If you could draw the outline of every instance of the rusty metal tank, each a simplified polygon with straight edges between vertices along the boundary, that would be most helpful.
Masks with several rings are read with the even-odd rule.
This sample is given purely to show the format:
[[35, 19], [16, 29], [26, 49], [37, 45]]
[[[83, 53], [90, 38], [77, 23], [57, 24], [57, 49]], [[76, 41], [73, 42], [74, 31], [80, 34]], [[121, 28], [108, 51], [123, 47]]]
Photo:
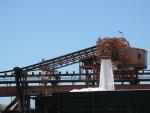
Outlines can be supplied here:
[[128, 56], [127, 63], [126, 64], [131, 66], [135, 68], [136, 69], [143, 69], [147, 68], [147, 51], [145, 49], [135, 48], [128, 48], [127, 58]]
[[147, 51], [144, 49], [130, 47], [130, 45], [128, 41], [124, 38], [123, 37], [115, 38], [117, 37], [110, 38], [106, 37], [108, 38], [100, 39], [97, 41], [98, 57], [98, 61], [100, 64], [102, 58], [103, 59], [111, 59], [113, 63], [116, 67], [118, 69], [135, 70], [143, 69], [147, 68]]

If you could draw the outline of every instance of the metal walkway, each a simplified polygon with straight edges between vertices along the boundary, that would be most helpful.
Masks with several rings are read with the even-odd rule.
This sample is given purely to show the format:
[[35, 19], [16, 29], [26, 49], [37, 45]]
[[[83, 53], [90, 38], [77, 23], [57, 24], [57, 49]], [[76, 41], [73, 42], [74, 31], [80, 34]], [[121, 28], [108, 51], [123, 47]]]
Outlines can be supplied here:
[[[47, 66], [49, 70], [52, 70], [64, 67], [70, 65], [74, 64], [79, 62], [80, 60], [81, 59], [89, 57], [93, 57], [93, 56], [97, 55], [97, 50], [96, 46], [94, 46], [84, 49], [82, 49], [82, 50], [71, 53], [58, 57], [47, 60], [40, 63], [35, 64], [27, 66], [22, 68], [23, 70], [28, 71], [41, 70], [41, 67], [46, 66]], [[4, 71], [0, 72], [0, 75], [6, 75], [8, 73], [13, 72], [13, 70], [7, 70], [9, 71]]]
[[[48, 72], [67, 66], [77, 63], [78, 63], [83, 59], [92, 58], [96, 56], [97, 54], [97, 50], [96, 45], [92, 47], [88, 48], [58, 57], [44, 61], [40, 63], [35, 64], [31, 65], [21, 68], [26, 74], [27, 76], [27, 82], [31, 91], [28, 92], [33, 94], [30, 95], [35, 95], [35, 93], [44, 92], [48, 90], [51, 91], [63, 90], [64, 91], [74, 89], [78, 89], [86, 87], [97, 87], [99, 83], [99, 79], [95, 77], [97, 73], [64, 73], [66, 74], [58, 73], [49, 74], [47, 73], [38, 73], [41, 71], [48, 71]], [[115, 79], [116, 89], [150, 89], [150, 70], [140, 70], [137, 74], [137, 84], [132, 84], [131, 86], [130, 82], [134, 81], [136, 79]], [[16, 83], [14, 74], [14, 70], [7, 70], [9, 71], [4, 71], [0, 72], [0, 96], [12, 96], [16, 95], [15, 85]], [[35, 73], [33, 72], [38, 71]]]

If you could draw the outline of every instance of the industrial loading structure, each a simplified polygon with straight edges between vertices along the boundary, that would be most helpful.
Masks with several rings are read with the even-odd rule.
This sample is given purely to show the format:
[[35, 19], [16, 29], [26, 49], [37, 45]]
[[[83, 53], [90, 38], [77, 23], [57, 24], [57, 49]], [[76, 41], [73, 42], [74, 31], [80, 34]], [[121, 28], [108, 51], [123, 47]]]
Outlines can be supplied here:
[[[127, 40], [123, 37], [113, 37], [111, 38], [107, 37], [102, 39], [98, 39], [95, 46], [61, 56], [47, 60], [43, 60], [39, 63], [20, 68], [21, 67], [16, 67], [12, 70], [0, 72], [0, 97], [13, 96], [17, 96], [6, 108], [2, 113], [67, 113], [150, 113], [150, 89], [150, 70], [147, 70], [147, 52], [145, 49], [137, 48], [133, 48]], [[113, 76], [114, 80], [114, 86], [115, 90], [96, 91], [86, 92], [69, 92], [74, 89], [90, 88], [94, 88], [99, 87], [101, 76], [100, 77], [102, 59], [110, 59], [112, 63]], [[58, 69], [78, 63], [78, 72], [74, 71], [70, 74], [66, 69], [66, 73], [61, 73]], [[30, 107], [30, 101], [31, 99], [35, 100], [35, 108], [33, 111]]]

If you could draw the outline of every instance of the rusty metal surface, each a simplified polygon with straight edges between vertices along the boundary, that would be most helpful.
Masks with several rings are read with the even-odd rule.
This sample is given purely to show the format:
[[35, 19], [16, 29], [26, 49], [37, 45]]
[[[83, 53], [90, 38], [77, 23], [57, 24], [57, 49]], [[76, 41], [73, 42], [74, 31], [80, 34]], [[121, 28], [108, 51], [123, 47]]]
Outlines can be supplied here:
[[132, 68], [137, 69], [146, 69], [147, 67], [147, 51], [143, 49], [135, 48], [130, 47], [130, 45], [128, 41], [124, 38], [118, 38], [114, 37], [112, 38], [105, 38], [97, 41], [98, 57], [99, 62], [100, 62], [102, 58], [103, 59], [107, 58], [111, 59], [113, 63], [119, 66], [124, 67]]
[[147, 68], [147, 51], [143, 49], [135, 48], [129, 48], [128, 51], [128, 63], [132, 66], [133, 66], [137, 69], [142, 69]]
[[[42, 70], [42, 67], [43, 69], [46, 65], [46, 69], [48, 66], [48, 70], [52, 70], [56, 69], [70, 65], [77, 63], [82, 59], [84, 58], [91, 57], [95, 56], [97, 54], [97, 50], [96, 46], [93, 46], [85, 49], [83, 49], [79, 51], [74, 52], [61, 56], [47, 60], [43, 61], [39, 63], [27, 66], [22, 68], [23, 70], [28, 71]], [[4, 71], [0, 72], [0, 74], [2, 74], [14, 72], [13, 70], [7, 70], [9, 71]]]
[[[115, 39], [110, 39], [109, 43], [106, 43], [106, 46], [102, 46], [105, 48], [99, 48], [99, 45], [95, 46], [84, 49], [74, 52], [58, 57], [43, 61], [39, 63], [27, 66], [22, 68], [25, 74], [26, 72], [27, 76], [27, 84], [28, 82], [30, 87], [29, 92], [29, 94], [33, 95], [39, 93], [39, 92], [43, 92], [48, 90], [49, 92], [54, 91], [64, 91], [68, 90], [84, 88], [89, 87], [95, 87], [99, 84], [100, 62], [98, 62], [98, 58], [101, 54], [98, 53], [103, 53], [106, 48], [109, 50], [111, 48], [108, 48], [107, 44], [111, 44], [112, 50], [114, 51], [113, 55], [111, 52], [112, 59], [116, 65], [118, 64], [117, 69], [114, 73], [115, 79], [115, 83], [118, 82], [122, 85], [118, 86], [116, 86], [116, 89], [150, 89], [150, 70], [146, 71], [140, 70], [146, 68], [147, 64], [146, 56], [144, 55], [147, 55], [147, 51], [143, 49], [133, 48], [131, 48], [128, 42], [124, 39], [120, 38], [117, 44], [116, 45], [116, 41], [119, 39], [113, 38]], [[0, 96], [12, 96], [16, 95], [15, 86], [16, 80], [15, 82], [14, 72], [13, 70], [10, 70], [6, 71], [0, 72]], [[79, 63], [79, 73], [76, 73], [68, 74], [68, 72], [65, 74], [61, 74], [57, 69], [62, 67], [69, 66], [76, 63]], [[130, 62], [122, 62], [122, 64], [118, 63], [119, 62], [123, 59], [124, 60], [128, 60], [123, 58], [126, 56], [131, 57]], [[142, 85], [141, 82], [149, 82], [148, 84]], [[120, 56], [120, 59], [118, 60], [117, 54], [121, 55]], [[123, 84], [127, 82], [128, 82], [128, 85], [123, 85]], [[139, 60], [137, 59], [137, 55], [141, 59]], [[70, 86], [64, 86], [69, 83]], [[131, 51], [127, 52], [128, 49], [131, 49]], [[109, 40], [105, 38], [106, 42]], [[124, 52], [128, 54], [124, 54], [124, 53]], [[138, 54], [141, 53], [141, 55]], [[119, 50], [117, 49], [120, 48]], [[65, 85], [63, 84], [66, 83]]]

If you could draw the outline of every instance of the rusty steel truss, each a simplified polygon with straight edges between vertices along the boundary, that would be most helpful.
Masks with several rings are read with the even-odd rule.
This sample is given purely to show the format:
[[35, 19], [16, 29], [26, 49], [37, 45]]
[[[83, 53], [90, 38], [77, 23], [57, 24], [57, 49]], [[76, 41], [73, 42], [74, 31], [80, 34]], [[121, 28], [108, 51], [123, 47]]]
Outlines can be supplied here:
[[[46, 95], [47, 92], [60, 91], [58, 90], [64, 91], [68, 91], [75, 88], [75, 89], [79, 89], [85, 87], [97, 87], [99, 83], [99, 64], [97, 61], [97, 53], [98, 51], [96, 46], [95, 46], [88, 48], [75, 52], [65, 55], [48, 60], [32, 65], [21, 68], [27, 76], [27, 82], [29, 86], [28, 93], [31, 95], [38, 95], [42, 94]], [[149, 89], [150, 85], [149, 80], [150, 82], [150, 70], [138, 70], [134, 71], [126, 70], [114, 70], [115, 78], [116, 89]], [[9, 96], [16, 95], [16, 90], [14, 90], [16, 84], [14, 70], [8, 70], [10, 71], [6, 71], [0, 72], [0, 96]], [[71, 65], [78, 63], [79, 63], [79, 71], [78, 73], [72, 72], [74, 73], [67, 73], [69, 72], [64, 73], [58, 72], [57, 69]], [[9, 90], [6, 89], [8, 88]]]
[[[74, 89], [78, 89], [92, 87], [99, 87], [100, 71], [101, 59], [111, 59], [116, 68], [113, 72], [114, 73], [115, 87], [116, 90], [120, 90], [143, 89], [150, 89], [150, 70], [144, 70], [147, 66], [147, 58], [146, 60], [147, 51], [143, 49], [131, 48], [128, 41], [123, 38], [111, 38], [109, 39], [105, 38], [105, 39], [97, 41], [97, 46], [93, 46], [88, 48], [58, 57], [47, 60], [43, 60], [39, 63], [31, 65], [21, 68], [17, 67], [12, 70], [4, 71], [0, 72], [0, 97], [9, 96], [17, 96], [6, 108], [2, 113], [7, 113], [11, 107], [15, 105], [15, 109], [19, 109], [19, 112], [24, 113], [30, 113], [29, 105], [29, 101], [31, 96], [48, 96], [57, 91], [69, 91]], [[62, 74], [58, 69], [69, 66], [74, 64], [78, 64], [79, 68], [78, 72], [73, 71], [72, 73], [67, 72]], [[131, 58], [137, 56], [135, 61], [133, 63]], [[133, 57], [129, 58], [129, 56], [130, 55]]]

